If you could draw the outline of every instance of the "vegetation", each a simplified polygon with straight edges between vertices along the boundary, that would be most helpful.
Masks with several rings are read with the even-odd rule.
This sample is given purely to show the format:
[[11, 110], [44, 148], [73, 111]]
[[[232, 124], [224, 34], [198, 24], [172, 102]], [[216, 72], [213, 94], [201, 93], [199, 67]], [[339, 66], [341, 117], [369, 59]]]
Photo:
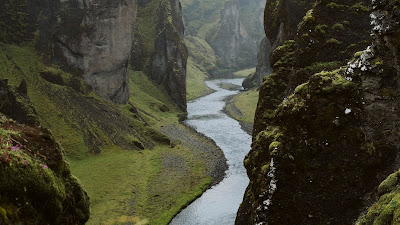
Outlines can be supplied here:
[[235, 119], [241, 122], [248, 123], [254, 123], [254, 117], [257, 106], [258, 100], [259, 91], [255, 90], [250, 90], [239, 94], [232, 98], [228, 103], [226, 110], [230, 116], [231, 116]]
[[[86, 89], [83, 81], [79, 80], [79, 92], [69, 85], [72, 79], [78, 79], [54, 66], [44, 66], [32, 47], [0, 44], [0, 79], [8, 79], [10, 86], [18, 87], [24, 79], [28, 88], [28, 97], [38, 114], [41, 124], [50, 130], [65, 152], [71, 164], [71, 170], [80, 180], [92, 199], [91, 206], [92, 216], [87, 224], [98, 224], [104, 221], [109, 224], [142, 221], [147, 221], [152, 224], [167, 224], [179, 210], [203, 192], [212, 181], [205, 166], [206, 158], [194, 156], [193, 149], [172, 141], [158, 130], [162, 127], [177, 123], [181, 113], [162, 88], [150, 81], [144, 73], [130, 71], [130, 86], [131, 94], [130, 101], [125, 105], [118, 105], [108, 102]], [[52, 83], [43, 78], [43, 74], [51, 74], [50, 76], [61, 77], [63, 85]], [[182, 167], [175, 167], [175, 163], [168, 163], [171, 157], [182, 163]]]
[[212, 90], [206, 86], [204, 82], [208, 77], [207, 73], [200, 69], [198, 67], [193, 61], [191, 57], [188, 58], [187, 71], [186, 87], [187, 89], [187, 100], [189, 101], [194, 99], [208, 94], [212, 92]]
[[250, 75], [251, 74], [255, 73], [256, 69], [255, 66], [254, 68], [245, 69], [243, 70], [237, 71], [233, 73], [233, 76], [236, 77], [244, 78]]

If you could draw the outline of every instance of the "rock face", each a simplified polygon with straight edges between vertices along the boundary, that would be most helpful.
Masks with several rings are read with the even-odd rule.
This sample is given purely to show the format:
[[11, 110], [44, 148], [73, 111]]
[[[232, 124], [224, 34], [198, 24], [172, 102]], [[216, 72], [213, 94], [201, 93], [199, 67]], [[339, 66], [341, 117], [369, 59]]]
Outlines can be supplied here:
[[[88, 196], [77, 179], [71, 175], [69, 165], [65, 160], [63, 153], [58, 143], [56, 143], [49, 131], [34, 126], [39, 124], [35, 111], [28, 102], [27, 96], [19, 89], [12, 88], [4, 81], [0, 81], [1, 103], [0, 112], [0, 129], [2, 136], [0, 143], [0, 190], [2, 194], [0, 201], [0, 222], [6, 224], [85, 224], [89, 217], [90, 213]], [[11, 114], [16, 121], [7, 119], [2, 113]], [[20, 124], [19, 122], [31, 124], [32, 126]], [[7, 107], [9, 103], [13, 107]]]
[[[266, 34], [277, 46], [269, 59], [275, 72], [265, 79], [261, 88], [253, 133], [252, 148], [244, 162], [250, 181], [235, 224], [354, 224], [365, 204], [364, 200], [393, 168], [393, 163], [399, 148], [400, 139], [398, 126], [400, 118], [399, 109], [399, 47], [397, 39], [398, 35], [398, 1], [373, 1], [374, 11], [371, 15], [373, 27], [373, 44], [368, 47], [371, 42], [369, 36], [369, 1], [323, 1], [310, 2], [305, 5], [299, 1], [267, 1], [267, 8], [281, 4], [271, 12], [271, 16], [266, 16]], [[299, 15], [288, 13], [299, 7], [304, 13], [310, 4], [310, 10], [302, 16], [303, 20], [298, 20]], [[380, 217], [371, 212], [363, 222]], [[392, 210], [388, 218], [394, 218]]]
[[264, 77], [271, 74], [272, 73], [272, 69], [270, 65], [270, 60], [269, 60], [271, 52], [271, 45], [269, 40], [268, 40], [265, 36], [261, 42], [260, 47], [260, 49], [257, 58], [258, 58], [258, 62], [256, 68], [256, 73], [252, 74], [245, 78], [242, 85], [245, 89], [250, 89], [256, 87], [260, 87], [262, 83]]
[[283, 44], [284, 40], [292, 39], [295, 37], [298, 25], [308, 10], [311, 9], [312, 5], [315, 1], [313, 0], [307, 0], [303, 1], [297, 0], [283, 0], [281, 1], [267, 1], [265, 9], [264, 18], [264, 25], [267, 36], [271, 43], [273, 49]]
[[241, 30], [243, 34], [244, 30], [240, 28], [240, 17], [239, 10], [240, 12], [239, 4], [239, 0], [232, 0], [225, 2], [224, 8], [221, 12], [220, 24], [220, 28], [214, 41], [211, 45], [213, 48], [216, 54], [228, 68], [234, 67], [239, 54], [240, 46], [240, 42]]
[[184, 28], [182, 16], [182, 8], [179, 0], [139, 0], [138, 16], [137, 18], [138, 22], [135, 31], [136, 36], [132, 50], [131, 66], [136, 71], [143, 71], [153, 80], [162, 87], [182, 111], [186, 111], [186, 68], [188, 53], [186, 46], [183, 39], [184, 33]]
[[186, 68], [188, 53], [183, 40], [184, 30], [181, 5], [179, 0], [171, 0], [161, 3], [158, 9], [158, 22], [156, 30], [157, 36], [155, 40], [153, 53], [150, 60], [150, 77], [158, 83], [163, 85], [170, 96], [182, 111], [186, 111]]
[[70, 0], [61, 2], [57, 17], [58, 21], [55, 34], [56, 42], [56, 53], [59, 49], [57, 56], [64, 60], [71, 69], [81, 72], [85, 81], [91, 86], [96, 93], [105, 98], [117, 103], [126, 103], [129, 97], [129, 93], [127, 81], [127, 71], [131, 48], [134, 36], [134, 27], [136, 16], [136, 0], [119, 0], [115, 1], [105, 0], [99, 0], [88, 2], [81, 2]]
[[17, 2], [5, 0], [5, 6], [2, 10], [3, 22], [0, 26], [5, 32], [1, 35], [0, 40], [9, 43], [22, 43], [34, 39], [37, 44], [37, 50], [43, 54], [45, 59], [50, 63], [61, 65], [66, 70], [82, 77], [93, 89], [100, 96], [117, 103], [127, 103], [129, 92], [127, 82], [127, 71], [133, 39], [137, 5], [136, 0], [119, 0], [115, 1], [107, 0], [83, 1], [72, 0], [60, 1], [29, 1], [21, 0]]

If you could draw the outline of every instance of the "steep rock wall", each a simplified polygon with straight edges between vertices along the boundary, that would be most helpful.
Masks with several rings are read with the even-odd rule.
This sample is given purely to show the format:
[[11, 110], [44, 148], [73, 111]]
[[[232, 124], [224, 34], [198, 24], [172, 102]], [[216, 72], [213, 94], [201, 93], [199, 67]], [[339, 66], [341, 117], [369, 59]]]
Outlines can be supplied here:
[[182, 8], [179, 0], [153, 0], [149, 1], [139, 0], [138, 18], [138, 25], [136, 31], [136, 37], [133, 46], [131, 64], [133, 69], [139, 71], [144, 71], [153, 80], [164, 88], [167, 93], [182, 111], [186, 111], [186, 68], [188, 53], [186, 46], [183, 39], [184, 33], [184, 28], [182, 16]]
[[[225, 64], [225, 68], [226, 67], [230, 68], [235, 66], [237, 57], [239, 56], [241, 29], [240, 28], [239, 0], [231, 0], [224, 3], [224, 8], [221, 12], [220, 25], [220, 29], [219, 29], [215, 39], [211, 44], [216, 54], [222, 61], [221, 63]], [[242, 33], [244, 32], [242, 29]]]
[[298, 24], [303, 18], [306, 12], [312, 7], [312, 4], [316, 1], [312, 0], [307, 0], [303, 1], [297, 0], [284, 0], [280, 1], [273, 0], [267, 1], [265, 9], [264, 18], [264, 26], [267, 36], [271, 42], [272, 50], [283, 44], [286, 40], [295, 38], [296, 33]]
[[127, 0], [112, 1], [108, 0], [84, 1], [80, 2], [71, 0], [61, 2], [57, 18], [58, 22], [55, 34], [57, 47], [60, 52], [56, 55], [64, 60], [68, 66], [81, 72], [84, 80], [91, 86], [96, 93], [105, 98], [117, 103], [126, 103], [129, 97], [127, 69], [130, 52], [134, 36], [134, 27], [136, 16], [136, 0]]
[[[296, 36], [275, 49], [270, 60], [275, 73], [265, 79], [260, 91], [260, 96], [256, 116], [252, 147], [244, 162], [250, 181], [235, 224], [353, 224], [365, 205], [364, 200], [393, 168], [393, 162], [399, 149], [399, 113], [398, 51], [396, 23], [379, 23], [373, 20], [375, 37], [372, 47], [366, 47], [369, 42], [368, 1], [318, 1], [299, 23]], [[397, 2], [384, 1], [379, 3], [380, 7], [391, 6], [389, 12], [394, 12]], [[371, 17], [382, 21], [388, 13], [381, 11]], [[385, 27], [392, 27], [386, 35]], [[357, 49], [366, 50], [353, 54]]]
[[[63, 1], [30, 1], [20, 0], [16, 2], [4, 0], [6, 7], [2, 8], [2, 15], [6, 16], [0, 25], [3, 31], [1, 41], [9, 43], [21, 43], [36, 40], [37, 50], [43, 54], [48, 63], [60, 64], [66, 70], [80, 76], [92, 87], [95, 92], [104, 98], [117, 103], [127, 103], [129, 92], [127, 82], [127, 76], [128, 60], [130, 56], [130, 50], [133, 42], [137, 0], [127, 0], [112, 1], [108, 0], [84, 1], [71, 0]], [[7, 35], [13, 33], [17, 35]]]
[[150, 61], [150, 77], [154, 80], [156, 80], [158, 84], [162, 84], [172, 99], [178, 106], [181, 110], [186, 111], [186, 68], [188, 53], [183, 40], [184, 30], [181, 5], [179, 0], [169, 0], [169, 1], [160, 6], [158, 15], [157, 36], [155, 40], [154, 49]]
[[256, 87], [260, 87], [262, 83], [264, 77], [271, 74], [272, 73], [272, 69], [270, 65], [270, 60], [269, 60], [271, 52], [271, 45], [269, 40], [268, 40], [265, 36], [261, 42], [259, 52], [257, 56], [258, 62], [257, 61], [256, 72], [252, 74], [245, 78], [242, 85], [245, 89], [250, 89]]

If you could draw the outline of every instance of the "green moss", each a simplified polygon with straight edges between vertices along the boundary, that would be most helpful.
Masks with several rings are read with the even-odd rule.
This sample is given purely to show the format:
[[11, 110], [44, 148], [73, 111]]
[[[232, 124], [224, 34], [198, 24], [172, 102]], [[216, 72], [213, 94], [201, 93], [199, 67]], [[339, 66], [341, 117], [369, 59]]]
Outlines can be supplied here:
[[268, 164], [263, 165], [261, 168], [261, 170], [263, 174], [267, 174], [269, 170], [270, 166], [269, 162]]
[[6, 222], [4, 221], [8, 220], [7, 213], [7, 212], [4, 208], [0, 207], [0, 221]]
[[350, 7], [350, 10], [354, 11], [356, 13], [368, 12], [369, 11], [368, 7], [364, 5], [364, 2], [359, 2], [357, 3], [356, 3]]
[[324, 24], [322, 25], [320, 24], [316, 26], [314, 30], [320, 34], [322, 35], [326, 34], [326, 30], [328, 27], [328, 26]]
[[383, 59], [379, 57], [376, 57], [372, 62], [372, 64], [378, 66], [383, 64]]
[[299, 30], [300, 28], [305, 26], [306, 24], [311, 23], [315, 20], [315, 18], [313, 14], [313, 9], [310, 9], [303, 18], [303, 19], [300, 23], [298, 27]]
[[354, 54], [354, 58], [359, 58], [363, 53], [363, 51], [359, 51]]
[[331, 38], [327, 40], [326, 43], [326, 44], [330, 44], [337, 45], [341, 44], [341, 42], [334, 38]]
[[344, 30], [345, 29], [343, 24], [337, 23], [331, 26], [333, 27], [330, 27], [334, 30]]
[[400, 209], [399, 205], [400, 201], [400, 191], [399, 184], [400, 170], [392, 174], [379, 185], [378, 192], [379, 196], [379, 200], [375, 203], [369, 208], [367, 213], [357, 222], [357, 225], [377, 225], [398, 224], [400, 221]]
[[331, 2], [326, 5], [331, 9], [337, 10], [338, 9], [342, 9], [346, 7], [345, 5], [334, 3], [336, 2]]

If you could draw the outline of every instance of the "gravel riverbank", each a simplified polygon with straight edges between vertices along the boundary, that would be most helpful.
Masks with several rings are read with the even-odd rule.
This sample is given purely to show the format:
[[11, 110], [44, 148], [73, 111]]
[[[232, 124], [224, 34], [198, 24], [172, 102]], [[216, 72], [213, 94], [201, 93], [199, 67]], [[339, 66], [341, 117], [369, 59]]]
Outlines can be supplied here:
[[[217, 146], [213, 140], [197, 132], [193, 129], [183, 124], [171, 124], [173, 125], [162, 126], [161, 131], [177, 144], [181, 144], [191, 149], [195, 157], [201, 159], [205, 162], [208, 174], [213, 179], [212, 183], [210, 187], [218, 183], [225, 177], [225, 173], [228, 168], [225, 157], [221, 149]], [[175, 163], [178, 163], [179, 159], [168, 159], [176, 162]], [[172, 161], [171, 164], [174, 164]]]

